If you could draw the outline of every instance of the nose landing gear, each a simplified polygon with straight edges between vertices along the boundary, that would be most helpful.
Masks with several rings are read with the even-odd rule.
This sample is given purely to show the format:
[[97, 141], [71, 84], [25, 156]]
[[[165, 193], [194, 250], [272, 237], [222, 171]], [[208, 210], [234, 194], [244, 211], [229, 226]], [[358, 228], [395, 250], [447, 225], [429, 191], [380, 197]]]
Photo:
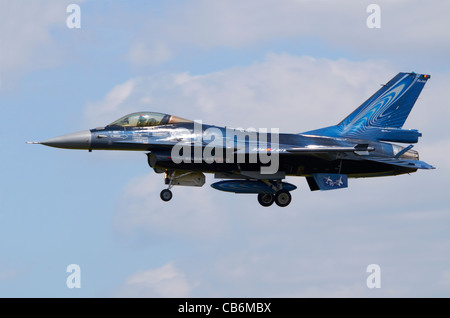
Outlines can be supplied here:
[[172, 192], [170, 189], [173, 187], [175, 178], [175, 171], [169, 171], [171, 172], [166, 171], [165, 176], [165, 184], [169, 186], [168, 187], [167, 189], [163, 189], [160, 194], [160, 198], [164, 201], [167, 202], [171, 200], [173, 196]]
[[165, 184], [168, 185], [168, 189], [163, 189], [160, 194], [160, 198], [164, 201], [169, 201], [172, 199], [173, 195], [170, 189], [175, 185], [182, 186], [195, 186], [200, 187], [204, 185], [205, 181], [205, 175], [200, 172], [191, 171], [169, 170], [165, 170]]

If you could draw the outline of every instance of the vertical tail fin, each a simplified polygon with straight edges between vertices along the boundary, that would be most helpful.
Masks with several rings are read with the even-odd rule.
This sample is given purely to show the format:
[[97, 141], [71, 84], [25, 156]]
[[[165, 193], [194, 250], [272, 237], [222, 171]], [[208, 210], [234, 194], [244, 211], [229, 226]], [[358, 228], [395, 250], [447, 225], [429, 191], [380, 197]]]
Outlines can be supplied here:
[[405, 130], [401, 129], [413, 107], [425, 84], [430, 77], [429, 75], [412, 73], [399, 73], [354, 111], [337, 125], [307, 132], [303, 134], [325, 135], [323, 136], [355, 138], [403, 142], [412, 143], [417, 142], [421, 134], [416, 130]]

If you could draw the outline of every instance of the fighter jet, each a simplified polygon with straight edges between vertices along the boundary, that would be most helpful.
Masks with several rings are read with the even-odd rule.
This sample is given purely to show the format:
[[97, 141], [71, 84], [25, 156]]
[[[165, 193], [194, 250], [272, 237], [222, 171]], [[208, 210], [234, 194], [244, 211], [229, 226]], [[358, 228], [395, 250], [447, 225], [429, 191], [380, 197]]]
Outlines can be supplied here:
[[210, 125], [159, 112], [136, 112], [125, 116], [105, 126], [52, 138], [41, 142], [30, 142], [53, 147], [70, 149], [138, 151], [146, 152], [148, 164], [157, 173], [163, 173], [166, 187], [160, 194], [161, 200], [168, 201], [172, 199], [171, 189], [175, 186], [204, 186], [206, 173], [212, 173], [215, 179], [223, 179], [210, 185], [215, 189], [228, 192], [256, 194], [258, 202], [265, 207], [274, 204], [284, 208], [290, 204], [292, 197], [290, 192], [296, 189], [295, 185], [282, 181], [288, 176], [304, 176], [311, 191], [348, 188], [348, 178], [391, 176], [415, 172], [419, 169], [435, 169], [431, 165], [419, 160], [419, 153], [411, 148], [422, 135], [417, 129], [401, 129], [430, 75], [425, 74], [399, 73], [337, 125], [294, 134], [280, 133], [278, 129], [235, 129]]

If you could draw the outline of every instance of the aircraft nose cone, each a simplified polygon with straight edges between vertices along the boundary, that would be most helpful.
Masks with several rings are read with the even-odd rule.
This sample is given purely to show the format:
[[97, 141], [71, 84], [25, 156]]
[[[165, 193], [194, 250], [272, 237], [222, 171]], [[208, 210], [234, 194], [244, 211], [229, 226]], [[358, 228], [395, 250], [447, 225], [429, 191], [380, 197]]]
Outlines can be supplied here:
[[48, 146], [60, 148], [77, 149], [91, 149], [91, 132], [88, 130], [84, 131], [81, 131], [52, 138], [39, 143]]

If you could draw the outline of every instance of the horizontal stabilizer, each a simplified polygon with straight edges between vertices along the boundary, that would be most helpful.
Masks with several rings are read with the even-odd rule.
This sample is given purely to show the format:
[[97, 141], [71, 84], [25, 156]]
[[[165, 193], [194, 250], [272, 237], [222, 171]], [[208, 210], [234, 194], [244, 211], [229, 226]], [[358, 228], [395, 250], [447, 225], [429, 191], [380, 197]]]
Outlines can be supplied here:
[[366, 160], [378, 162], [397, 166], [410, 168], [415, 169], [434, 169], [436, 168], [423, 161], [417, 160], [406, 159], [392, 158], [369, 157], [364, 157], [363, 159]]

